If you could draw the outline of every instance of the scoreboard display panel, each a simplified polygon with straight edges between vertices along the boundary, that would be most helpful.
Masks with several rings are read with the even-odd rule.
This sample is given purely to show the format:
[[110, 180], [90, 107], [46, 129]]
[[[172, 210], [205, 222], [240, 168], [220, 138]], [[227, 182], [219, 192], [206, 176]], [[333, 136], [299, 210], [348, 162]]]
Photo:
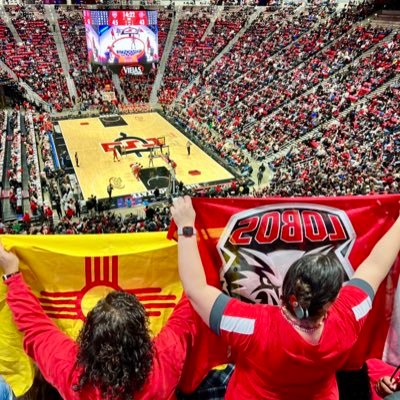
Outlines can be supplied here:
[[135, 10], [84, 10], [83, 14], [86, 31], [86, 37], [88, 52], [88, 58], [90, 63], [106, 65], [147, 65], [159, 62], [158, 51], [158, 38], [157, 11]]

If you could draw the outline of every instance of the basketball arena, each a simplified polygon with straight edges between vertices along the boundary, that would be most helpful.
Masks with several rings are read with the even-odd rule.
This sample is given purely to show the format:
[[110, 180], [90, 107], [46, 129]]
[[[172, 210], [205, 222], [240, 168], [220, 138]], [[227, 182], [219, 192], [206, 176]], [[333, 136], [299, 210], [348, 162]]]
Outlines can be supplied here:
[[394, 0], [0, 0], [0, 270], [3, 282], [0, 286], [0, 400], [146, 399], [161, 400], [400, 400], [400, 3]]

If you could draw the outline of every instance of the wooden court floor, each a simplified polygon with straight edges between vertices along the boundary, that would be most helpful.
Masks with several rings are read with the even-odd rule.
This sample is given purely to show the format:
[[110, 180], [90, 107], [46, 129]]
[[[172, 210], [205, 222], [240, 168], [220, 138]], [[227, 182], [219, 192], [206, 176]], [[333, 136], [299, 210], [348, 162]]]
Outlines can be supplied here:
[[[93, 194], [100, 198], [108, 197], [107, 186], [111, 179], [114, 185], [113, 197], [143, 192], [147, 190], [143, 182], [134, 177], [130, 165], [136, 162], [142, 163], [143, 168], [150, 168], [148, 147], [152, 147], [155, 138], [165, 137], [166, 146], [169, 146], [170, 158], [176, 162], [176, 178], [186, 184], [194, 184], [212, 182], [233, 179], [232, 175], [225, 169], [194, 144], [191, 145], [191, 154], [188, 156], [186, 145], [189, 140], [167, 121], [157, 113], [146, 113], [126, 115], [121, 116], [127, 125], [105, 127], [99, 118], [92, 118], [58, 121], [85, 200]], [[120, 152], [120, 148], [123, 141], [126, 155], [118, 153], [119, 161], [114, 161], [112, 148], [116, 146]], [[154, 158], [154, 167], [167, 166], [165, 161], [160, 158]], [[80, 167], [76, 167], [74, 155], [77, 151]]]

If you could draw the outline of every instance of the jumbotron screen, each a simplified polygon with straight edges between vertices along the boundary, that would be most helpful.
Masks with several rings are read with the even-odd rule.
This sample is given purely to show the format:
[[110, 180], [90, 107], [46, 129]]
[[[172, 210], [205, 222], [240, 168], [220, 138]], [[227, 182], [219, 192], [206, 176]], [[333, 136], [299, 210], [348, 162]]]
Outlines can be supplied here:
[[89, 62], [94, 64], [129, 65], [143, 65], [155, 63], [159, 61], [158, 52], [158, 38], [157, 11], [133, 10], [84, 10], [84, 20], [86, 31], [86, 36]]

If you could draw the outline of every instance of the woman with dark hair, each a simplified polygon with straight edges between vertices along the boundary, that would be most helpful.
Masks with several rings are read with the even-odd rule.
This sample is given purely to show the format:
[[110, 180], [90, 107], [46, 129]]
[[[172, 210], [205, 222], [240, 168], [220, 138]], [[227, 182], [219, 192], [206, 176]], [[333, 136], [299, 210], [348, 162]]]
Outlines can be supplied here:
[[84, 325], [79, 335], [77, 342], [79, 348], [76, 361], [81, 370], [79, 381], [73, 388], [77, 392], [84, 391], [88, 385], [96, 386], [104, 397], [111, 398], [132, 399], [132, 395], [138, 393], [143, 387], [150, 373], [153, 363], [153, 345], [149, 330], [148, 318], [144, 307], [135, 296], [127, 293], [114, 291], [108, 294], [105, 298], [100, 300], [88, 314]]
[[[133, 294], [112, 291], [89, 312], [76, 342], [61, 331], [44, 312], [38, 300], [24, 281], [19, 269], [19, 258], [14, 254], [7, 251], [0, 245], [0, 268], [4, 271], [3, 280], [8, 287], [7, 302], [18, 328], [24, 335], [23, 342], [25, 351], [36, 363], [45, 380], [58, 390], [64, 400], [85, 400], [102, 399], [115, 400], [142, 399], [169, 400], [173, 395], [183, 373], [183, 367], [187, 362], [196, 363], [197, 359], [192, 360], [191, 354], [198, 354], [198, 350], [212, 344], [206, 329], [204, 336], [200, 331], [202, 328], [194, 322], [196, 317], [185, 295], [178, 303], [168, 321], [158, 336], [153, 341], [150, 335], [147, 315], [144, 307]], [[195, 371], [191, 371], [193, 377], [193, 389], [199, 384], [212, 365], [204, 363]]]
[[249, 304], [228, 297], [218, 289], [207, 284], [196, 240], [195, 214], [190, 197], [174, 199], [171, 212], [178, 229], [178, 251], [179, 271], [185, 291], [190, 301], [203, 320], [230, 347], [235, 363], [235, 370], [228, 385], [225, 399], [322, 400], [335, 400], [339, 398], [335, 374], [345, 362], [352, 347], [356, 341], [372, 305], [374, 294], [389, 271], [400, 249], [400, 217], [375, 246], [371, 253], [357, 269], [351, 280], [343, 287], [343, 273], [340, 263], [334, 255], [309, 255], [298, 260], [290, 267], [283, 282], [281, 306]]
[[326, 318], [328, 310], [338, 295], [343, 283], [344, 277], [343, 269], [336, 256], [320, 254], [313, 254], [302, 257], [291, 266], [284, 278], [282, 286], [282, 293], [281, 297], [282, 305], [282, 313], [289, 323], [295, 326], [301, 331], [309, 333], [309, 337], [318, 343], [319, 337], [317, 327], [322, 326], [323, 320]]

